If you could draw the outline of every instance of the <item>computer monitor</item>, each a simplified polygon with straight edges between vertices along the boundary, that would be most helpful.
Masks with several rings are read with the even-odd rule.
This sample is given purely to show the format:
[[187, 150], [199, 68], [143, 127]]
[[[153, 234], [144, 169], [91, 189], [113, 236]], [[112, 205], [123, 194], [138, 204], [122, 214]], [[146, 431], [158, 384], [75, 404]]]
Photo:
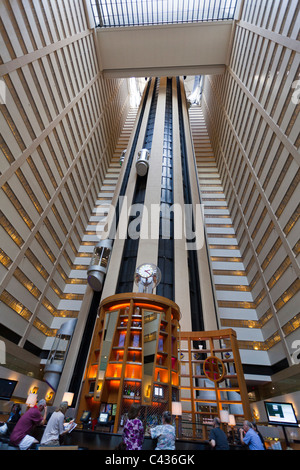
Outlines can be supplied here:
[[88, 423], [89, 420], [91, 416], [91, 412], [89, 411], [84, 411], [80, 419], [81, 422], [85, 424]]
[[10, 400], [12, 396], [16, 386], [18, 382], [14, 380], [10, 380], [2, 378], [0, 380], [0, 399], [3, 400]]
[[298, 422], [292, 403], [270, 402], [264, 402], [268, 420], [269, 424], [281, 425], [286, 426], [298, 426]]
[[105, 412], [101, 412], [99, 416], [98, 422], [100, 423], [98, 424], [106, 424], [108, 421], [109, 417], [109, 413]]

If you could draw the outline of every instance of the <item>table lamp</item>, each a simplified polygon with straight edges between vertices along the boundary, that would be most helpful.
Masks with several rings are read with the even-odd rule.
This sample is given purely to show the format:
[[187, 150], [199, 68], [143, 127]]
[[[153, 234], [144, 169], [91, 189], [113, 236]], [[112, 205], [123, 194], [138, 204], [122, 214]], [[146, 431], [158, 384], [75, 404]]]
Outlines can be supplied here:
[[179, 428], [178, 424], [179, 416], [182, 416], [182, 406], [181, 402], [172, 402], [172, 415], [175, 415], [176, 417], [176, 434], [178, 438], [179, 436]]
[[27, 398], [26, 403], [27, 406], [30, 407], [34, 407], [36, 405], [37, 401], [37, 395], [33, 393], [30, 393]]
[[67, 402], [69, 407], [72, 405], [73, 397], [74, 397], [74, 393], [69, 392], [65, 392], [63, 396], [63, 400], [61, 401], [66, 402]]

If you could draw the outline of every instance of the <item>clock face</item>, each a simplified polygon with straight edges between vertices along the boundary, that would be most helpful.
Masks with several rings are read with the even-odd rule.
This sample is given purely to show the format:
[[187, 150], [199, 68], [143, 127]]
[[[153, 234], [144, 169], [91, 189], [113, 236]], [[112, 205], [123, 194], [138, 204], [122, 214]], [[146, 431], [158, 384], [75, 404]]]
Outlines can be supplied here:
[[136, 269], [135, 276], [135, 282], [139, 288], [139, 292], [146, 292], [151, 293], [155, 287], [159, 284], [161, 277], [161, 272], [159, 268], [155, 265], [150, 263], [146, 263], [141, 265]]
[[148, 264], [144, 264], [139, 267], [137, 271], [140, 276], [147, 279], [148, 278], [152, 276], [153, 276], [154, 270], [152, 265]]

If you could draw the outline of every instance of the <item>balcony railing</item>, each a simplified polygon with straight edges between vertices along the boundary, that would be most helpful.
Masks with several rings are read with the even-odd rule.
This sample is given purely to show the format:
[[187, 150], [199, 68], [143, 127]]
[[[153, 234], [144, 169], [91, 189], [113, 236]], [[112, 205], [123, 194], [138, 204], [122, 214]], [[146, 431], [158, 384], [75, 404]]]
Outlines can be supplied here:
[[113, 27], [136, 26], [188, 23], [194, 23], [212, 21], [232, 20], [234, 17], [237, 0], [90, 0], [95, 20], [96, 27]]

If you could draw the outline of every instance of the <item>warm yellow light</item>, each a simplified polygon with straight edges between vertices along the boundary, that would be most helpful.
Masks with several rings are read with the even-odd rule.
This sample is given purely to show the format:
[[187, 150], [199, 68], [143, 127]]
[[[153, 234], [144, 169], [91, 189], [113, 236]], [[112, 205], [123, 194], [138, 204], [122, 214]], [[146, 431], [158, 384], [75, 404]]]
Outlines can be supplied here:
[[47, 395], [45, 397], [46, 401], [51, 401], [53, 397], [54, 393], [53, 391], [49, 391]]
[[113, 306], [109, 308], [109, 311], [117, 310], [120, 309], [125, 308], [130, 306], [130, 303], [125, 303], [121, 304], [113, 305]]
[[154, 310], [160, 310], [160, 311], [164, 310], [163, 307], [158, 306], [150, 304], [142, 303], [136, 303], [135, 306], [150, 308]]

